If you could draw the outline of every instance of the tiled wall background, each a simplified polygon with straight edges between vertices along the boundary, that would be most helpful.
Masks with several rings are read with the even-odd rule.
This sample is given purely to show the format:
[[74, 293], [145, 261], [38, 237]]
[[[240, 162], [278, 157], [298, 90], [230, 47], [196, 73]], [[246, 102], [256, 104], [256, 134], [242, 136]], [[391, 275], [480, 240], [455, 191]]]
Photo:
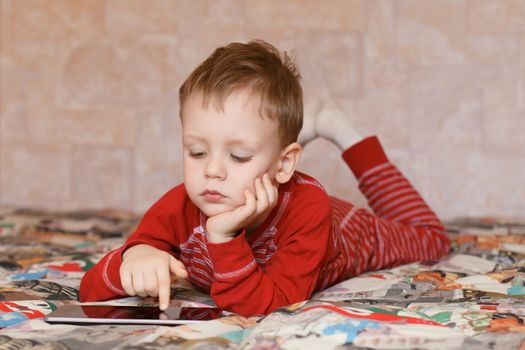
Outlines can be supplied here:
[[[0, 204], [32, 206], [61, 209], [119, 207], [142, 212], [160, 195], [181, 180], [177, 89], [186, 75], [216, 47], [231, 42], [262, 38], [283, 49], [294, 49], [302, 73], [307, 102], [332, 96], [365, 133], [379, 134], [391, 158], [413, 182], [442, 218], [470, 215], [525, 216], [525, 0], [264, 0], [1, 0], [1, 44], [0, 53], [1, 102], [0, 119]], [[318, 177], [331, 193], [365, 205], [350, 172], [344, 167], [334, 146], [322, 139], [307, 146], [300, 168]]]

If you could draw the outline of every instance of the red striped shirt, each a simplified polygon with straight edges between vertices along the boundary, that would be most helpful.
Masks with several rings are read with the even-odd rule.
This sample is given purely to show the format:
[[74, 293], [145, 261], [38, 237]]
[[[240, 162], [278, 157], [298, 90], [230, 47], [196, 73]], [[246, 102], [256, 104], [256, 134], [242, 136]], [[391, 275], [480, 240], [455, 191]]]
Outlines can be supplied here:
[[80, 300], [103, 300], [123, 295], [119, 274], [122, 252], [130, 246], [145, 243], [168, 252], [184, 263], [189, 274], [189, 280], [196, 286], [209, 292], [218, 306], [243, 315], [268, 313], [278, 307], [309, 298], [314, 291], [319, 290], [366, 271], [390, 267], [418, 260], [438, 259], [448, 253], [450, 243], [438, 218], [409, 182], [387, 158], [376, 137], [370, 137], [355, 145], [343, 153], [343, 157], [359, 181], [359, 188], [367, 198], [372, 212], [328, 195], [315, 179], [299, 172], [286, 184], [280, 187], [278, 203], [264, 223], [248, 235], [244, 233], [228, 242], [217, 244], [207, 242], [204, 226], [206, 218], [189, 199], [182, 184], [169, 191], [150, 208], [133, 234], [122, 247], [108, 254], [84, 276], [80, 289]]

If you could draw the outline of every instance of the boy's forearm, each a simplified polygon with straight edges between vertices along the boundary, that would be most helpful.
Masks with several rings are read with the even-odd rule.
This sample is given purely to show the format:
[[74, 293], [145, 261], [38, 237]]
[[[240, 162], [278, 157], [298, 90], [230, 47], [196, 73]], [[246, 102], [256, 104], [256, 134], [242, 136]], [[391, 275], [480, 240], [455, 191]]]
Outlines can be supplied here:
[[106, 300], [127, 295], [122, 288], [120, 280], [119, 271], [122, 260], [121, 254], [122, 250], [122, 246], [121, 248], [114, 250], [109, 253], [93, 267], [85, 273], [81, 281], [79, 292], [79, 298], [81, 302], [88, 301], [93, 301]]
[[[316, 286], [319, 273], [329, 244], [330, 228], [332, 222], [330, 200], [323, 192], [322, 196], [315, 201], [319, 206], [316, 211], [302, 218], [297, 218], [296, 224], [302, 228], [274, 242], [272, 238], [267, 237], [269, 248], [263, 240], [258, 243], [251, 243], [247, 241], [244, 233], [224, 244], [207, 244], [207, 248], [214, 271], [214, 281], [211, 287], [211, 294], [217, 305], [226, 309], [245, 316], [268, 313], [279, 307], [303, 300], [308, 299]], [[266, 260], [263, 265], [261, 260]], [[303, 223], [297, 222], [302, 219]], [[276, 248], [274, 252], [272, 246]]]

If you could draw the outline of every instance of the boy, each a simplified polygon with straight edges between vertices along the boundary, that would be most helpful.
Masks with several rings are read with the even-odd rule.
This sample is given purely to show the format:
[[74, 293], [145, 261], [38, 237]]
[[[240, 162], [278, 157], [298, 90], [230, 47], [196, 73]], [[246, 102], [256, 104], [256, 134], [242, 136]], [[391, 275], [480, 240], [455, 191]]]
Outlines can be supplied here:
[[209, 292], [219, 307], [243, 315], [266, 314], [281, 306], [307, 299], [316, 291], [363, 272], [425, 259], [437, 259], [448, 253], [449, 242], [439, 220], [405, 178], [387, 159], [376, 137], [362, 139], [342, 113], [329, 113], [326, 107], [306, 125], [302, 135], [304, 141], [319, 136], [329, 138], [345, 151], [342, 156], [351, 168], [376, 215], [328, 195], [316, 180], [295, 170], [302, 149], [297, 140], [303, 121], [302, 91], [297, 70], [289, 57], [263, 41], [253, 41], [247, 44], [234, 43], [218, 49], [189, 76], [180, 89], [181, 116], [184, 158], [184, 183], [170, 190], [147, 211], [136, 230], [122, 247], [109, 253], [83, 277], [80, 288], [80, 301], [101, 300], [130, 295], [159, 297], [159, 308], [166, 309], [170, 299], [170, 276], [186, 278], [197, 287]]

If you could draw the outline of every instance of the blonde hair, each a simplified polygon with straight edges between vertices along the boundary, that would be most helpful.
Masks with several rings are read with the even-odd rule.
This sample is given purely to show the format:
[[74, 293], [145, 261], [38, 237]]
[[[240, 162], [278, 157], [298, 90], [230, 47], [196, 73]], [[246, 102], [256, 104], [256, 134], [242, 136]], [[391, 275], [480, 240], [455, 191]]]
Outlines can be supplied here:
[[286, 52], [282, 52], [267, 42], [260, 40], [253, 40], [246, 44], [240, 43], [232, 43], [226, 46], [218, 48], [190, 74], [179, 90], [180, 111], [191, 94], [198, 93], [202, 94], [204, 104], [208, 105], [210, 98], [214, 100], [222, 110], [224, 101], [232, 92], [247, 88], [254, 94], [260, 98], [260, 114], [278, 122], [280, 140], [283, 147], [296, 141], [303, 124], [303, 95], [300, 83], [300, 75], [291, 56]]

